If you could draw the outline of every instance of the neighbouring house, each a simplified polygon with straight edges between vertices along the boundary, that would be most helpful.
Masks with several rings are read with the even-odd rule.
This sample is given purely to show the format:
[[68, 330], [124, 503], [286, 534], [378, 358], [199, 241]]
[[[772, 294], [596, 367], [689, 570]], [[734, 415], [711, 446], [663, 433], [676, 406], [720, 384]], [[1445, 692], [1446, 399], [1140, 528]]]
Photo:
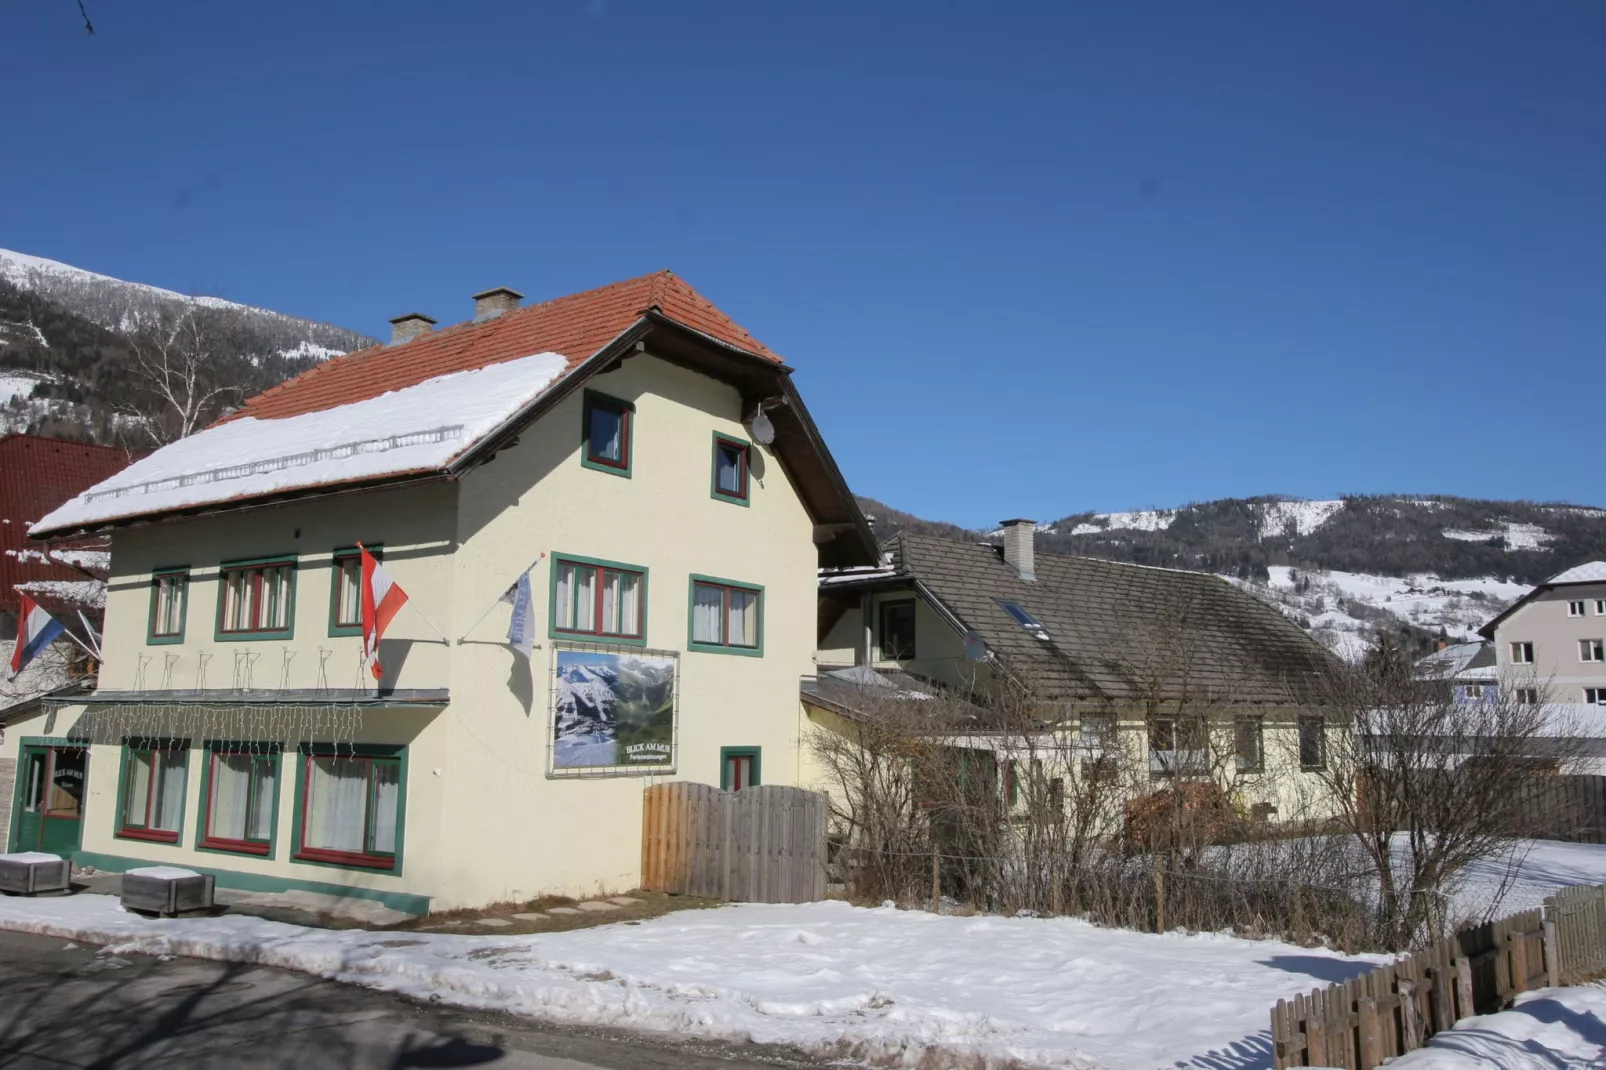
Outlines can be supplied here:
[[1478, 630], [1490, 644], [1498, 673], [1516, 688], [1519, 700], [1569, 708], [1575, 713], [1606, 722], [1606, 662], [1606, 561], [1595, 561], [1570, 568], [1546, 580]]
[[1447, 643], [1420, 659], [1416, 665], [1416, 674], [1421, 678], [1441, 681], [1450, 687], [1452, 696], [1457, 702], [1479, 702], [1491, 696], [1499, 688], [1499, 669], [1493, 644], [1487, 640], [1457, 643]]
[[[873, 563], [875, 542], [792, 381], [790, 367], [677, 276], [664, 272], [529, 306], [507, 288], [475, 294], [473, 319], [443, 330], [418, 313], [394, 319], [391, 343], [333, 359], [248, 401], [241, 410], [81, 493], [33, 525], [36, 539], [111, 538], [110, 583], [99, 688], [87, 695], [49, 697], [6, 730], [0, 761], [22, 764], [8, 837], [12, 848], [57, 849], [105, 871], [159, 862], [214, 873], [220, 885], [264, 891], [299, 889], [372, 899], [413, 912], [537, 896], [627, 890], [640, 881], [642, 786], [673, 778], [734, 787], [796, 783], [801, 773], [799, 678], [812, 673], [817, 569]], [[363, 663], [360, 543], [408, 597], [378, 647], [378, 684]], [[533, 607], [535, 652], [528, 660], [506, 638], [517, 606]]]
[[1017, 725], [1006, 739], [983, 711], [969, 717], [949, 706], [943, 723], [931, 729], [958, 748], [992, 753], [1001, 791], [1010, 791], [1010, 765], [1049, 751], [1078, 754], [1057, 777], [1098, 768], [1098, 759], [1121, 752], [1140, 770], [1136, 790], [1159, 790], [1185, 778], [1216, 777], [1245, 814], [1286, 815], [1319, 789], [1312, 776], [1325, 766], [1331, 721], [1322, 704], [1324, 676], [1336, 666], [1332, 655], [1278, 611], [1233, 584], [1213, 575], [1035, 552], [1033, 522], [1015, 519], [1004, 523], [1002, 546], [902, 533], [887, 541], [875, 565], [823, 570], [820, 582], [818, 676], [802, 685], [803, 700], [813, 719], [827, 728], [855, 718], [855, 706], [903, 693], [919, 705], [921, 689], [965, 695], [982, 711], [1004, 689], [1027, 696], [1036, 709], [1033, 743]]
[[[79, 493], [125, 469], [137, 456], [122, 449], [27, 434], [0, 436], [0, 637], [8, 639], [15, 635], [19, 584], [79, 584], [94, 577], [85, 574], [105, 567], [103, 539], [58, 547], [53, 555], [27, 540], [29, 526]], [[29, 593], [50, 592], [48, 585]]]

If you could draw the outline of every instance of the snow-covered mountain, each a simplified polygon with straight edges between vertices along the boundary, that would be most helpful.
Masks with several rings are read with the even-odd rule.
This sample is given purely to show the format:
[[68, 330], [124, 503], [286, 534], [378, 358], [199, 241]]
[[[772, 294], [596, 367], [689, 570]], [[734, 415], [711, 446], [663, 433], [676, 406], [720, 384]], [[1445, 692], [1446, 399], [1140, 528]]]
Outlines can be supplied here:
[[[374, 340], [348, 329], [205, 295], [188, 295], [142, 283], [126, 281], [52, 260], [0, 248], [0, 279], [108, 330], [122, 334], [130, 334], [157, 321], [163, 312], [187, 306], [234, 311], [249, 317], [263, 333], [282, 336], [283, 348], [278, 351], [283, 356], [311, 356], [322, 359], [373, 344]], [[0, 324], [0, 328], [10, 332], [31, 333], [40, 343], [50, 344], [36, 324]]]
[[[372, 344], [374, 340], [348, 329], [208, 296], [192, 296], [141, 283], [126, 281], [40, 257], [0, 249], [0, 434], [23, 431], [79, 437], [119, 445], [150, 445], [130, 433], [130, 413], [148, 412], [133, 355], [137, 344], [148, 351], [154, 335], [171, 336], [173, 325], [184, 319], [207, 337], [216, 357], [209, 371], [216, 378], [206, 384], [229, 388], [225, 397], [234, 401], [276, 384], [322, 360]], [[132, 430], [142, 427], [135, 416]]]
[[[1074, 514], [1040, 526], [1038, 540], [1040, 550], [1218, 573], [1253, 590], [1333, 647], [1350, 653], [1380, 626], [1389, 626], [1424, 641], [1440, 633], [1452, 638], [1467, 637], [1533, 585], [1569, 567], [1606, 556], [1606, 509], [1569, 504], [1478, 500], [1434, 495], [1380, 495], [1313, 501], [1276, 497], [1224, 499], [1178, 507]], [[877, 517], [876, 532], [882, 539], [904, 529], [966, 540], [997, 540], [1001, 532], [974, 531], [918, 518], [863, 498], [864, 511]]]

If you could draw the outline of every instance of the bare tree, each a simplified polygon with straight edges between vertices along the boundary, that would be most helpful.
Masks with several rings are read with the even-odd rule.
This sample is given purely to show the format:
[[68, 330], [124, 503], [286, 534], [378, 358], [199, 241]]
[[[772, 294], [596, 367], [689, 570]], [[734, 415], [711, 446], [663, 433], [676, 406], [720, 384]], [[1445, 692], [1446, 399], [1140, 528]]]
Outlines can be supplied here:
[[223, 413], [242, 391], [244, 374], [251, 366], [251, 357], [244, 352], [248, 337], [237, 311], [188, 305], [180, 310], [164, 310], [150, 326], [132, 338], [132, 370], [136, 384], [136, 398], [117, 407], [121, 426], [147, 445], [159, 447], [192, 434]]
[[1458, 879], [1474, 863], [1509, 858], [1514, 842], [1538, 831], [1533, 800], [1542, 796], [1548, 778], [1572, 770], [1579, 756], [1579, 739], [1567, 730], [1561, 710], [1544, 702], [1546, 689], [1535, 679], [1507, 680], [1475, 702], [1458, 699], [1445, 682], [1417, 677], [1411, 659], [1385, 635], [1361, 665], [1331, 679], [1326, 705], [1353, 731], [1333, 732], [1318, 743], [1302, 735], [1298, 760], [1316, 779], [1322, 798], [1315, 800], [1367, 861], [1374, 879], [1380, 944], [1397, 950], [1444, 936], [1460, 921], [1446, 905]]

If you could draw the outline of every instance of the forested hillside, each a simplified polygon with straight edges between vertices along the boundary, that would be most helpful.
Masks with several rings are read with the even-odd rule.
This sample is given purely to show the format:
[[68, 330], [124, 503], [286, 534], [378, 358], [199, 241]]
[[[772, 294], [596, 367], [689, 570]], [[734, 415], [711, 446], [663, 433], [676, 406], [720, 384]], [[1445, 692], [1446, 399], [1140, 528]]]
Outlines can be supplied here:
[[0, 433], [25, 431], [145, 449], [209, 421], [248, 397], [334, 355], [374, 342], [350, 330], [212, 298], [190, 296], [92, 273], [55, 262], [0, 250]]
[[[1276, 498], [1224, 499], [1167, 510], [1073, 514], [1040, 526], [1037, 543], [1040, 552], [1072, 554], [1222, 574], [1251, 588], [1329, 644], [1349, 651], [1381, 625], [1398, 628], [1402, 638], [1420, 644], [1439, 636], [1465, 638], [1531, 586], [1563, 570], [1591, 560], [1606, 560], [1606, 509], [1571, 504], [1481, 500], [1429, 495], [1371, 495], [1324, 501], [1298, 501]], [[881, 539], [904, 529], [948, 538], [991, 541], [999, 534], [926, 520], [869, 499], [859, 499]]]

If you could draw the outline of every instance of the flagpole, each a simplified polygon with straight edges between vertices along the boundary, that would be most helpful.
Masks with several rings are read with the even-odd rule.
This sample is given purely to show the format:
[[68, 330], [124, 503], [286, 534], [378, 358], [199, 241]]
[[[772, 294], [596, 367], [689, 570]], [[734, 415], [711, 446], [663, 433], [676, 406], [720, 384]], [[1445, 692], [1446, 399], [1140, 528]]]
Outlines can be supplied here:
[[450, 645], [450, 642], [442, 632], [416, 604], [409, 596], [406, 604], [412, 607], [415, 611], [436, 633], [443, 643]]
[[[475, 630], [489, 615], [503, 599], [507, 589], [503, 590], [481, 616], [464, 632], [464, 638]], [[522, 576], [535, 568], [547, 554], [543, 552], [516, 576]], [[461, 643], [464, 639], [457, 640]], [[514, 583], [518, 583], [516, 577]]]
[[99, 637], [96, 636], [93, 628], [81, 609], [76, 611], [86, 631], [86, 634], [94, 644], [96, 648], [95, 656], [97, 660], [104, 661], [103, 655], [101, 652], [101, 643]]

